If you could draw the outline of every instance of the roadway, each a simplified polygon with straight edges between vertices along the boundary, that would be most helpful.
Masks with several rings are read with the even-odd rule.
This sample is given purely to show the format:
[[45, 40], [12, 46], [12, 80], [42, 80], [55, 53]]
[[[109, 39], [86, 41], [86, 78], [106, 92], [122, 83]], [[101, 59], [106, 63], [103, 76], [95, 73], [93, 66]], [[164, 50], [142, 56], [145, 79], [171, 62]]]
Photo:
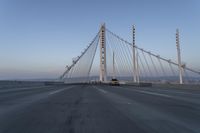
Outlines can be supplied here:
[[122, 86], [90, 85], [80, 85], [58, 86], [49, 86], [40, 85], [36, 86], [19, 86], [15, 88], [6, 89], [0, 88], [0, 133], [200, 133], [200, 89], [177, 89], [153, 87], [152, 88], [144, 87]]

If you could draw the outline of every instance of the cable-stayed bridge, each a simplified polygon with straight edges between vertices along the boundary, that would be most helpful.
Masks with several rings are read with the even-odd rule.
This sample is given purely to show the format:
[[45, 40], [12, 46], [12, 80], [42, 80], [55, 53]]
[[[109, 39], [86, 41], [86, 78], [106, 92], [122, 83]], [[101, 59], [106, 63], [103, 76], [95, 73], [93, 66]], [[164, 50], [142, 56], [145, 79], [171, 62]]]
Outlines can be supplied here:
[[[133, 26], [133, 42], [129, 43], [106, 28], [103, 24], [92, 41], [80, 55], [73, 59], [72, 64], [66, 67], [65, 71], [59, 80], [66, 82], [50, 82], [4, 81], [0, 81], [0, 133], [36, 133], [40, 132], [45, 133], [200, 133], [200, 124], [200, 85], [186, 83], [196, 83], [199, 79], [199, 72], [187, 67], [181, 60], [181, 54], [179, 40], [179, 32], [176, 33], [177, 57], [178, 61], [173, 61], [148, 51], [137, 46], [135, 42], [135, 29]], [[151, 84], [153, 87], [141, 86], [147, 83], [162, 83], [160, 82], [180, 83], [185, 85], [171, 84]], [[110, 83], [114, 79], [118, 79], [122, 85], [118, 86], [111, 86], [105, 84]], [[106, 83], [104, 84], [87, 84], [91, 83]]]
[[139, 47], [135, 41], [135, 28], [133, 25], [133, 38], [132, 43], [125, 40], [105, 27], [104, 23], [92, 41], [84, 50], [80, 55], [72, 59], [73, 60], [71, 65], [67, 66], [65, 72], [60, 76], [60, 80], [62, 80], [66, 83], [78, 83], [99, 82], [108, 83], [113, 77], [119, 80], [124, 83], [129, 82], [133, 82], [137, 83], [144, 82], [154, 82], [161, 83], [159, 82], [170, 83], [178, 83], [182, 84], [193, 83], [199, 83], [200, 76], [200, 72], [191, 68], [187, 67], [185, 63], [182, 63], [181, 56], [180, 46], [179, 41], [179, 32], [177, 29], [176, 34], [177, 62], [167, 58], [164, 58], [160, 55], [156, 54], [144, 49]]

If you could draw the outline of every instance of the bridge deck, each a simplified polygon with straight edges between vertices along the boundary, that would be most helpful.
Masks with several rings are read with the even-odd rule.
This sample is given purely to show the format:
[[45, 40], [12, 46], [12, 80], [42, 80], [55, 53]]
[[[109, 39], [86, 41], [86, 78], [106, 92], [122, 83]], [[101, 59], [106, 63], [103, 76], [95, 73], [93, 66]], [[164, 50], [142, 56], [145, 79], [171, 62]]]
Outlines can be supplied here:
[[58, 86], [45, 86], [40, 84], [33, 86], [20, 86], [13, 88], [12, 86], [5, 88], [5, 86], [0, 89], [0, 133], [78, 133], [146, 133], [144, 132], [152, 133], [158, 132], [159, 133], [187, 133], [200, 132], [199, 122], [200, 124], [200, 89], [182, 89], [159, 87], [144, 88], [142, 87], [139, 88], [130, 86], [119, 86], [91, 85], [80, 85]]

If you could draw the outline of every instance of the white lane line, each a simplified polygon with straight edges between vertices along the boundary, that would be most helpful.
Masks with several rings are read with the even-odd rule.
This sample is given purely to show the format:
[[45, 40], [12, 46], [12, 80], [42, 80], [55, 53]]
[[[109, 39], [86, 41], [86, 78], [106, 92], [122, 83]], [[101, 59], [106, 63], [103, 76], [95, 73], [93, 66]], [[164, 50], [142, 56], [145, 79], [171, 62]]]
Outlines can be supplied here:
[[121, 104], [131, 105], [132, 103], [132, 101], [131, 101], [126, 98], [122, 98], [122, 96], [120, 96], [116, 94], [115, 94], [112, 92], [106, 91], [98, 87], [94, 86], [91, 86], [96, 89], [100, 92], [105, 94], [106, 95], [108, 96], [106, 97], [114, 97], [118, 100], [113, 101], [116, 103]]
[[163, 90], [159, 89], [159, 91], [162, 91], [168, 93], [175, 94], [179, 94], [186, 95], [195, 96], [199, 97], [200, 95], [199, 93], [183, 92], [182, 91], [182, 90], [177, 91], [179, 90], [171, 90], [173, 91], [169, 90]]
[[106, 91], [99, 89], [99, 91], [103, 92], [104, 93], [108, 93]]
[[60, 89], [49, 93], [48, 95], [52, 95], [60, 92], [66, 90], [73, 88], [75, 86], [70, 86], [72, 87]]
[[191, 99], [187, 97], [182, 97], [173, 95], [169, 96], [171, 95], [162, 94], [153, 92], [138, 90], [128, 88], [124, 88], [120, 87], [120, 88], [125, 89], [132, 91], [138, 92], [141, 93], [153, 95], [158, 96], [160, 96], [173, 99], [179, 100], [187, 102], [195, 103], [196, 104], [200, 104], [199, 100], [193, 99]]
[[159, 96], [168, 97], [168, 98], [172, 98], [173, 97], [165, 94], [163, 94], [152, 92], [139, 90], [133, 90], [135, 91], [143, 93], [148, 94]]
[[106, 91], [101, 89], [95, 86], [92, 87], [94, 88], [101, 92], [106, 94], [108, 92]]
[[15, 91], [28, 90], [40, 88], [46, 88], [50, 86], [36, 86], [34, 87], [26, 87], [20, 88], [10, 89], [0, 90], [0, 93], [10, 92]]
[[64, 90], [65, 89], [60, 89], [62, 90], [57, 90], [53, 92], [50, 92], [49, 95], [55, 94]]
[[[167, 94], [162, 94], [154, 92], [145, 91], [141, 90], [137, 90], [133, 89], [125, 88], [126, 89], [133, 91], [140, 92], [141, 93], [153, 95], [165, 97], [169, 98], [173, 98], [173, 96], [165, 95]], [[119, 87], [123, 89], [125, 89], [123, 87]]]

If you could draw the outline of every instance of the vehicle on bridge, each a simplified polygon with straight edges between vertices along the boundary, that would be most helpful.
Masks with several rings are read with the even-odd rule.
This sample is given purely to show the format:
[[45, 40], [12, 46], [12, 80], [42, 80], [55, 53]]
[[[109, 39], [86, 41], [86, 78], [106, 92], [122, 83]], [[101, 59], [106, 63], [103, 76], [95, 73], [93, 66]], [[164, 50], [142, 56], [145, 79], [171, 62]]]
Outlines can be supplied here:
[[112, 86], [119, 86], [120, 85], [119, 82], [116, 78], [112, 78], [109, 84]]

